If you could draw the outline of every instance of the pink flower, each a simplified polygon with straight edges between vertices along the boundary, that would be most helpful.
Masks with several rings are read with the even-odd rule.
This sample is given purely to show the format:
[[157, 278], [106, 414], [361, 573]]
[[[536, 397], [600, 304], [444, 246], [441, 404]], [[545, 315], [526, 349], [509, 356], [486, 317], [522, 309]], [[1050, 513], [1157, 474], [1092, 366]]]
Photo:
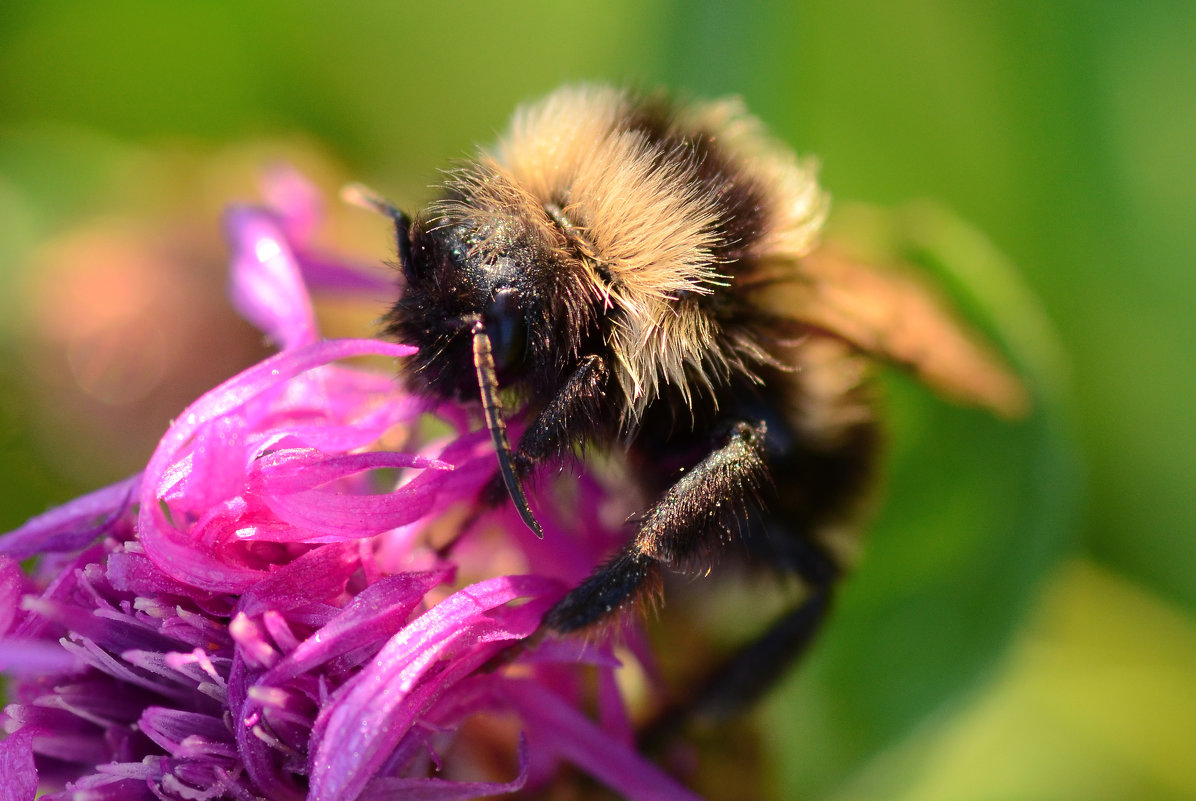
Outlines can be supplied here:
[[[523, 648], [545, 611], [605, 553], [620, 533], [599, 523], [604, 494], [583, 474], [568, 513], [540, 501], [546, 539], [537, 542], [508, 507], [465, 515], [496, 468], [489, 438], [458, 408], [434, 409], [401, 391], [392, 370], [343, 362], [358, 357], [400, 358], [412, 348], [378, 340], [321, 340], [305, 283], [380, 293], [385, 283], [310, 248], [310, 233], [319, 217], [319, 198], [300, 177], [278, 172], [266, 187], [272, 208], [234, 208], [227, 219], [232, 248], [232, 298], [239, 311], [278, 344], [281, 352], [219, 385], [181, 412], [140, 474], [40, 516], [0, 538], [0, 665], [9, 675], [10, 702], [1, 717], [9, 735], [0, 745], [0, 796], [25, 801], [41, 789], [47, 799], [462, 799], [501, 794], [547, 782], [565, 761], [633, 800], [693, 797], [633, 750], [629, 718], [615, 685], [616, 658], [610, 632]], [[478, 781], [477, 749], [484, 745], [508, 773]], [[623, 628], [622, 640], [652, 670], [634, 621]], [[29, 576], [16, 561], [38, 556]]]

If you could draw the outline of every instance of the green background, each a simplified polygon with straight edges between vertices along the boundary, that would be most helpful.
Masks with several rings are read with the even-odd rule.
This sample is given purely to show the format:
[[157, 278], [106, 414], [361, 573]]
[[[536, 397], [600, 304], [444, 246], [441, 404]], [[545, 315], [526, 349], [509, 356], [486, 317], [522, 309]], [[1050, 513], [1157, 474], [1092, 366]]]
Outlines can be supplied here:
[[[931, 270], [1019, 367], [1036, 396], [1036, 414], [1014, 425], [941, 403], [900, 375], [886, 377], [893, 441], [884, 503], [836, 617], [814, 657], [753, 718], [766, 755], [752, 767], [752, 792], [779, 798], [1196, 798], [1196, 536], [1196, 437], [1193, 432], [1196, 260], [1196, 7], [1193, 3], [865, 1], [608, 3], [43, 3], [9, 4], [0, 18], [0, 529], [138, 468], [174, 410], [261, 351], [251, 332], [213, 311], [174, 367], [187, 376], [122, 411], [120, 395], [74, 402], [53, 336], [53, 309], [111, 232], [184, 231], [198, 269], [219, 273], [218, 207], [249, 183], [235, 174], [273, 155], [316, 161], [334, 181], [359, 178], [410, 204], [426, 199], [438, 169], [496, 135], [514, 106], [569, 80], [599, 80], [669, 86], [696, 97], [739, 93], [779, 136], [818, 159], [838, 212], [835, 228]], [[751, 595], [709, 611], [715, 631], [728, 628]], [[724, 780], [708, 775], [701, 786], [715, 796]], [[185, 301], [220, 292], [217, 279]], [[382, 235], [361, 250], [382, 253]], [[240, 344], [223, 348], [216, 328]]]

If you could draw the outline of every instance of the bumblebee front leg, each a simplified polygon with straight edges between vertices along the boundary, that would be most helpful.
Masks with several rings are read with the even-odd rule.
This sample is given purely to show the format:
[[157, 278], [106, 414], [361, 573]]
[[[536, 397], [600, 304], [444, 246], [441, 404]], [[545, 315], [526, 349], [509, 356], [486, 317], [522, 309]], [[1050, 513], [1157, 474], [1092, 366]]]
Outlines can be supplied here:
[[708, 563], [712, 550], [724, 546], [745, 524], [749, 508], [758, 504], [758, 491], [768, 477], [764, 456], [765, 425], [737, 423], [725, 442], [675, 482], [643, 516], [634, 539], [549, 611], [542, 625], [564, 634], [598, 623], [652, 591], [659, 583], [660, 567], [683, 571]]
[[575, 443], [586, 440], [593, 435], [603, 419], [606, 386], [609, 376], [609, 370], [602, 356], [590, 355], [583, 359], [560, 390], [536, 417], [520, 439], [516, 458], [518, 469], [525, 473], [538, 461], [558, 458], [571, 449]]

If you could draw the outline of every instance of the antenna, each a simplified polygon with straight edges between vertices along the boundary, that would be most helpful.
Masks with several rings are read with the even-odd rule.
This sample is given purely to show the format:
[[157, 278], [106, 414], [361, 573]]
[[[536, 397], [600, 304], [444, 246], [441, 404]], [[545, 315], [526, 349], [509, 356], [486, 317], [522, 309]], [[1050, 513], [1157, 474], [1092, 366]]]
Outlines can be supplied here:
[[396, 207], [377, 192], [359, 183], [351, 183], [341, 189], [341, 197], [346, 202], [375, 212], [390, 218], [395, 224], [399, 267], [406, 273], [410, 263], [410, 238], [409, 234], [411, 222], [410, 217]]

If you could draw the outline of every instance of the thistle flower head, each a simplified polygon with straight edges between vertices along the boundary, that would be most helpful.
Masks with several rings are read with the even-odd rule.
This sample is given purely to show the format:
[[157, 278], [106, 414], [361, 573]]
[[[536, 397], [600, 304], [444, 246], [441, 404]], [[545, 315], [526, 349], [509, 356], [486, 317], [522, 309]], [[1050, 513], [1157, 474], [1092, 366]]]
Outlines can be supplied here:
[[[271, 208], [236, 208], [228, 215], [234, 305], [277, 344], [281, 351], [208, 392], [179, 414], [141, 473], [46, 513], [0, 538], [0, 666], [10, 675], [0, 767], [6, 799], [120, 799], [314, 799], [465, 799], [505, 793], [546, 783], [565, 761], [632, 799], [690, 798], [687, 792], [633, 750], [630, 721], [614, 679], [619, 660], [631, 653], [651, 668], [635, 624], [626, 625], [618, 658], [608, 633], [581, 640], [549, 640], [522, 650], [546, 610], [586, 573], [619, 533], [601, 523], [603, 495], [589, 477], [578, 476], [568, 514], [547, 505], [539, 510], [547, 537], [535, 541], [509, 509], [466, 514], [496, 467], [489, 439], [459, 408], [435, 409], [403, 392], [389, 370], [347, 359], [406, 356], [412, 348], [376, 340], [322, 340], [305, 281], [379, 290], [380, 284], [310, 246], [319, 199], [299, 177], [281, 172], [267, 186]], [[430, 532], [455, 538], [464, 518], [473, 522], [452, 549], [432, 547]], [[28, 575], [18, 561], [38, 556]], [[425, 424], [429, 410], [442, 422]]]

